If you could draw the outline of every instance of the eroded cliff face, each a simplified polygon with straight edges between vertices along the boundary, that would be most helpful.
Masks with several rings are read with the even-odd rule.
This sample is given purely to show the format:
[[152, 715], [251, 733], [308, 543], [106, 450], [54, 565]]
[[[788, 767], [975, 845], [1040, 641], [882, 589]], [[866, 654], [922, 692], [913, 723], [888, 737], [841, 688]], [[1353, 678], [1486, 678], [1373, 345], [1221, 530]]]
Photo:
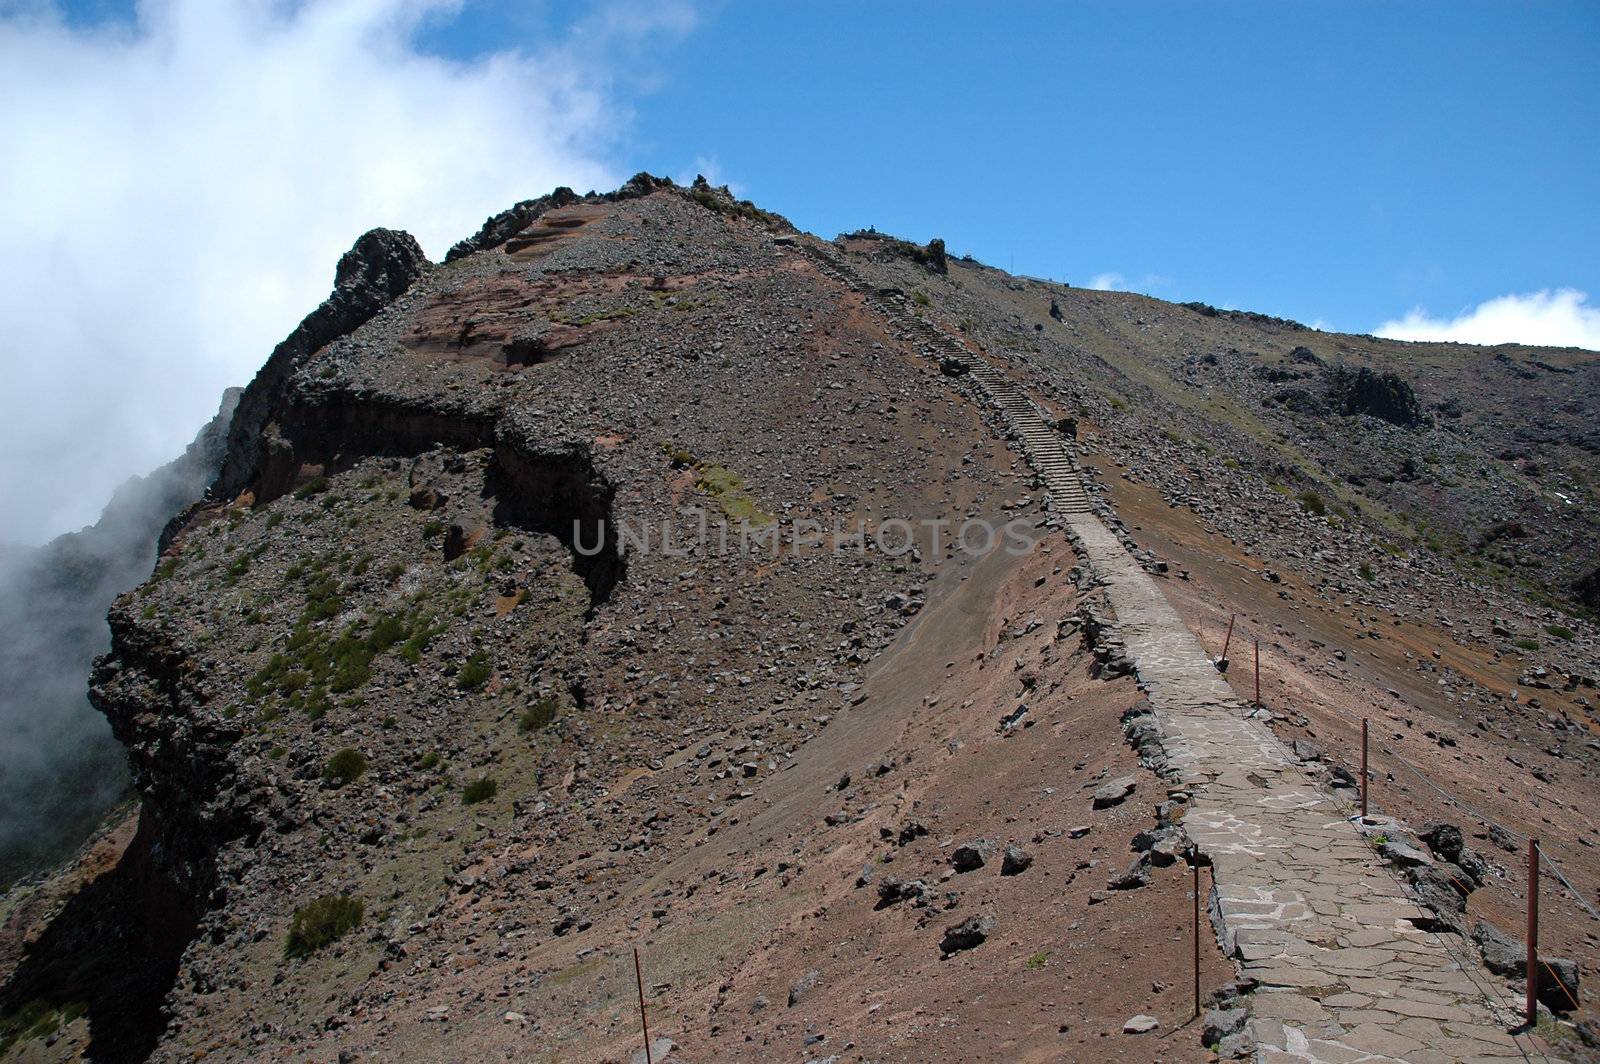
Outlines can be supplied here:
[[[194, 936], [138, 1034], [87, 1018], [99, 1056], [257, 1056], [276, 1047], [316, 1056], [344, 1041], [323, 1002], [417, 995], [435, 983], [428, 971], [463, 939], [509, 935], [563, 954], [646, 899], [657, 859], [704, 843], [739, 815], [751, 785], [783, 768], [848, 703], [863, 668], [925, 601], [918, 555], [795, 540], [789, 523], [993, 513], [1022, 494], [1019, 469], [961, 397], [926, 389], [933, 370], [795, 252], [784, 224], [703, 185], [687, 191], [644, 177], [605, 197], [558, 194], [495, 219], [446, 266], [428, 266], [404, 233], [368, 233], [341, 263], [334, 295], [280, 346], [244, 395], [211, 498], [173, 522], [156, 576], [112, 610], [113, 650], [97, 666], [91, 695], [127, 748], [142, 802], [140, 889], [159, 883], [193, 913]], [[323, 896], [361, 901], [361, 928], [307, 959], [285, 955], [295, 912]], [[526, 990], [546, 979], [507, 954], [484, 961]]]

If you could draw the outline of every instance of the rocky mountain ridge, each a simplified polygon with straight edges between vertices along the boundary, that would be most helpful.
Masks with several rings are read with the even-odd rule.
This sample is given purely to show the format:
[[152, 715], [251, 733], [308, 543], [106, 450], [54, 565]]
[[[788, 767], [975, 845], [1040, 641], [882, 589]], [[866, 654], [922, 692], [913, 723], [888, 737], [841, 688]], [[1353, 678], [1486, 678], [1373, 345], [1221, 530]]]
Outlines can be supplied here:
[[[334, 292], [274, 353], [240, 401], [211, 492], [169, 527], [155, 576], [111, 610], [112, 650], [95, 668], [92, 696], [128, 750], [143, 807], [111, 870], [9, 911], [11, 972], [0, 1010], [50, 1034], [16, 1041], [40, 1059], [348, 1059], [498, 1057], [623, 1060], [630, 1052], [628, 943], [643, 943], [654, 973], [645, 989], [686, 1059], [767, 1059], [792, 1053], [897, 1061], [959, 1042], [964, 1055], [1095, 1052], [1108, 1008], [1144, 1011], [1138, 983], [1073, 987], [1048, 961], [1120, 937], [1180, 933], [1183, 884], [1145, 874], [1137, 910], [1099, 886], [1150, 822], [1118, 724], [1140, 695], [1077, 631], [1081, 572], [1003, 424], [916, 338], [817, 266], [813, 251], [845, 257], [870, 288], [910, 293], [929, 320], [988, 354], [1080, 440], [1100, 505], [1204, 632], [1220, 602], [1247, 614], [1298, 696], [1278, 723], [1291, 736], [1326, 728], [1321, 712], [1404, 691], [1410, 718], [1481, 720], [1461, 752], [1553, 744], [1555, 771], [1592, 778], [1595, 626], [1571, 595], [1597, 513], [1581, 416], [1600, 361], [1581, 352], [1500, 351], [1530, 379], [1485, 353], [1322, 334], [1286, 323], [1034, 282], [871, 233], [824, 243], [702, 181], [687, 189], [643, 175], [605, 196], [556, 193], [512, 207], [432, 266], [404, 233], [370, 232], [341, 260]], [[1018, 522], [1039, 538], [1027, 555], [969, 554], [947, 531], [971, 521]], [[1040, 1014], [994, 1045], [969, 1000], [972, 985]], [[960, 854], [1003, 835], [1018, 852], [989, 878]], [[1536, 427], [1515, 414], [1555, 377], [1567, 397]], [[1540, 714], [1506, 689], [1505, 670], [1526, 668]], [[902, 520], [916, 536], [905, 552], [870, 534]], [[1472, 538], [1514, 508], [1525, 534]], [[1118, 1054], [1144, 1060], [1144, 1050], [1116, 1016]], [[1587, 798], [1562, 789], [1564, 814], [1587, 824]], [[1424, 380], [1393, 354], [1403, 349], [1439, 371]], [[1226, 959], [1207, 954], [1213, 985], [1228, 981]], [[1495, 457], [1522, 441], [1539, 459]], [[1115, 802], [1089, 799], [1126, 777]], [[1504, 371], [1522, 393], [1493, 395]]]

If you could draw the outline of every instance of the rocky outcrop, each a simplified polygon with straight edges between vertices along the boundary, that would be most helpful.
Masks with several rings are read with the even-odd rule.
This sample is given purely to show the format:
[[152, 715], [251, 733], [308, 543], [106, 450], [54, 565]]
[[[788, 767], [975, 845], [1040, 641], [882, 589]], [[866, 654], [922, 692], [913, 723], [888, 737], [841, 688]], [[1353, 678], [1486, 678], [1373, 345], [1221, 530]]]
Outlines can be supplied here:
[[280, 343], [243, 394], [229, 431], [226, 451], [218, 477], [209, 494], [215, 499], [229, 500], [250, 485], [260, 471], [268, 453], [267, 427], [272, 420], [283, 386], [310, 355], [332, 341], [355, 330], [404, 293], [428, 267], [428, 260], [414, 238], [409, 233], [379, 228], [366, 233], [339, 259], [333, 293]]
[[[499, 247], [550, 211], [581, 203], [605, 203], [637, 198], [661, 189], [675, 187], [671, 178], [659, 177], [640, 171], [614, 192], [601, 194], [593, 192], [581, 196], [566, 186], [558, 187], [547, 195], [522, 201], [488, 218], [478, 233], [453, 245], [447, 253], [444, 262], [451, 263], [474, 253]], [[709, 188], [701, 177], [694, 186]]]
[[476, 234], [453, 245], [447, 253], [444, 262], [450, 263], [474, 253], [503, 245], [510, 238], [530, 225], [548, 211], [581, 202], [582, 198], [567, 186], [559, 186], [548, 195], [522, 201], [488, 218]]
[[243, 783], [228, 752], [243, 732], [202, 711], [209, 700], [204, 681], [206, 666], [181, 650], [156, 627], [133, 617], [133, 602], [125, 599], [110, 615], [113, 651], [98, 660], [91, 678], [90, 697], [126, 749], [135, 784], [143, 799], [144, 829], [154, 834], [158, 864], [182, 894], [203, 906], [209, 901], [214, 883], [214, 858], [221, 847], [266, 822], [275, 804], [270, 793]]
[[1404, 427], [1414, 427], [1424, 423], [1423, 411], [1409, 383], [1394, 373], [1378, 373], [1367, 367], [1355, 369], [1345, 366], [1334, 367], [1329, 376], [1329, 391], [1334, 406], [1342, 415], [1367, 415]]
[[1576, 598], [1590, 609], [1600, 610], [1600, 567], [1596, 567], [1585, 575], [1576, 580], [1573, 585], [1573, 592]]

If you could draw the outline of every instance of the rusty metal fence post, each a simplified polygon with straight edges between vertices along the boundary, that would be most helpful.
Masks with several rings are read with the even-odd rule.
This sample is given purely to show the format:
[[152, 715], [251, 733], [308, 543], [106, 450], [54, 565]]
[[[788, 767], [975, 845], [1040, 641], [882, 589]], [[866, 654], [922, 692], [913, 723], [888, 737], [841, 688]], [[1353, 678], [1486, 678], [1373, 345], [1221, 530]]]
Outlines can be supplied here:
[[642, 973], [638, 948], [634, 946], [633, 951], [635, 966], [639, 1005], [644, 1038], [645, 1058], [646, 1064], [653, 1064], [651, 1044], [645, 1007], [645, 1001], [643, 992]]
[[1526, 1024], [1531, 1031], [1537, 1024], [1537, 1002], [1539, 971], [1538, 956], [1539, 906], [1539, 841], [1530, 837], [1528, 844], [1528, 875], [1529, 879], [1527, 917], [1526, 992]]
[[1363, 821], [1368, 816], [1369, 808], [1368, 783], [1369, 779], [1368, 743], [1369, 723], [1368, 719], [1364, 717], [1361, 724], [1360, 797], [1360, 811]]
[[1200, 947], [1200, 865], [1197, 859], [1193, 864], [1193, 911], [1194, 915], [1193, 932], [1193, 979], [1194, 1001], [1194, 1018], [1199, 1018], [1201, 1010]]

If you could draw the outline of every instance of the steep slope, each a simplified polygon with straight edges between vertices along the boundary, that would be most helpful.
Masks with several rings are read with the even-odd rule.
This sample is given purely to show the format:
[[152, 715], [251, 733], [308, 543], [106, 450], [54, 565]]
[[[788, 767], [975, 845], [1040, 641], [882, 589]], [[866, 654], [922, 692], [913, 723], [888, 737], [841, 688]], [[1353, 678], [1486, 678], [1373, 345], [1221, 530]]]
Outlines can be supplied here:
[[[605, 197], [557, 192], [499, 215], [435, 267], [400, 233], [367, 237], [341, 266], [336, 296], [276, 353], [242, 400], [214, 497], [175, 524], [155, 578], [118, 602], [92, 694], [129, 750], [143, 810], [119, 865], [62, 899], [53, 921], [12, 922], [19, 947], [0, 1014], [27, 1018], [29, 1059], [629, 1059], [638, 1043], [632, 948], [641, 950], [651, 1023], [683, 1060], [1205, 1059], [1199, 1027], [1153, 1038], [1122, 1031], [1135, 1012], [1174, 1028], [1189, 1019], [1189, 874], [1152, 829], [1183, 800], [1124, 744], [1119, 723], [1147, 704], [1080, 608], [1096, 590], [1005, 424], [959, 359], [934, 357], [925, 331], [884, 315], [870, 288], [918, 293], [913, 311], [971, 346], [1056, 417], [1075, 419], [1101, 477], [1090, 498], [1135, 547], [1183, 619], [1210, 642], [1233, 611], [1267, 644], [1269, 703], [1286, 738], [1346, 736], [1353, 712], [1455, 721], [1469, 708], [1491, 723], [1453, 749], [1482, 758], [1561, 737], [1560, 769], [1587, 781], [1595, 630], [1568, 592], [1596, 515], [1581, 423], [1561, 432], [1537, 481], [1520, 458], [1495, 458], [1516, 401], [1442, 420], [1447, 394], [1388, 381], [1406, 347], [1130, 297], [1045, 286], [889, 240], [855, 237], [830, 248], [703, 183], [687, 190], [643, 176]], [[1430, 508], [1466, 529], [1520, 491], [1531, 562], [1429, 548], [1413, 514]], [[1509, 641], [1548, 623], [1571, 633], [1549, 659], [1548, 719], [1505, 697], [1523, 662]], [[1350, 471], [1450, 447], [1495, 475], [1352, 480]], [[1596, 359], [1583, 353], [1516, 352], [1512, 359], [1570, 368], [1568, 392], [1586, 403]], [[1593, 822], [1593, 787], [1550, 785], [1574, 839]], [[961, 526], [981, 520], [1028, 542], [1029, 550], [970, 549]], [[1201, 961], [1206, 990], [1229, 986], [1236, 970], [1208, 940]], [[1494, 354], [1440, 350], [1456, 388]], [[1279, 401], [1278, 365], [1292, 366], [1314, 402]], [[1411, 756], [1439, 730], [1409, 723], [1395, 746]], [[1413, 800], [1393, 789], [1382, 800], [1411, 817]], [[1582, 928], [1562, 945], [1591, 963]], [[1489, 812], [1522, 817], [1514, 794]], [[1600, 878], [1572, 846], [1580, 880]], [[1575, 501], [1547, 516], [1554, 490]]]

